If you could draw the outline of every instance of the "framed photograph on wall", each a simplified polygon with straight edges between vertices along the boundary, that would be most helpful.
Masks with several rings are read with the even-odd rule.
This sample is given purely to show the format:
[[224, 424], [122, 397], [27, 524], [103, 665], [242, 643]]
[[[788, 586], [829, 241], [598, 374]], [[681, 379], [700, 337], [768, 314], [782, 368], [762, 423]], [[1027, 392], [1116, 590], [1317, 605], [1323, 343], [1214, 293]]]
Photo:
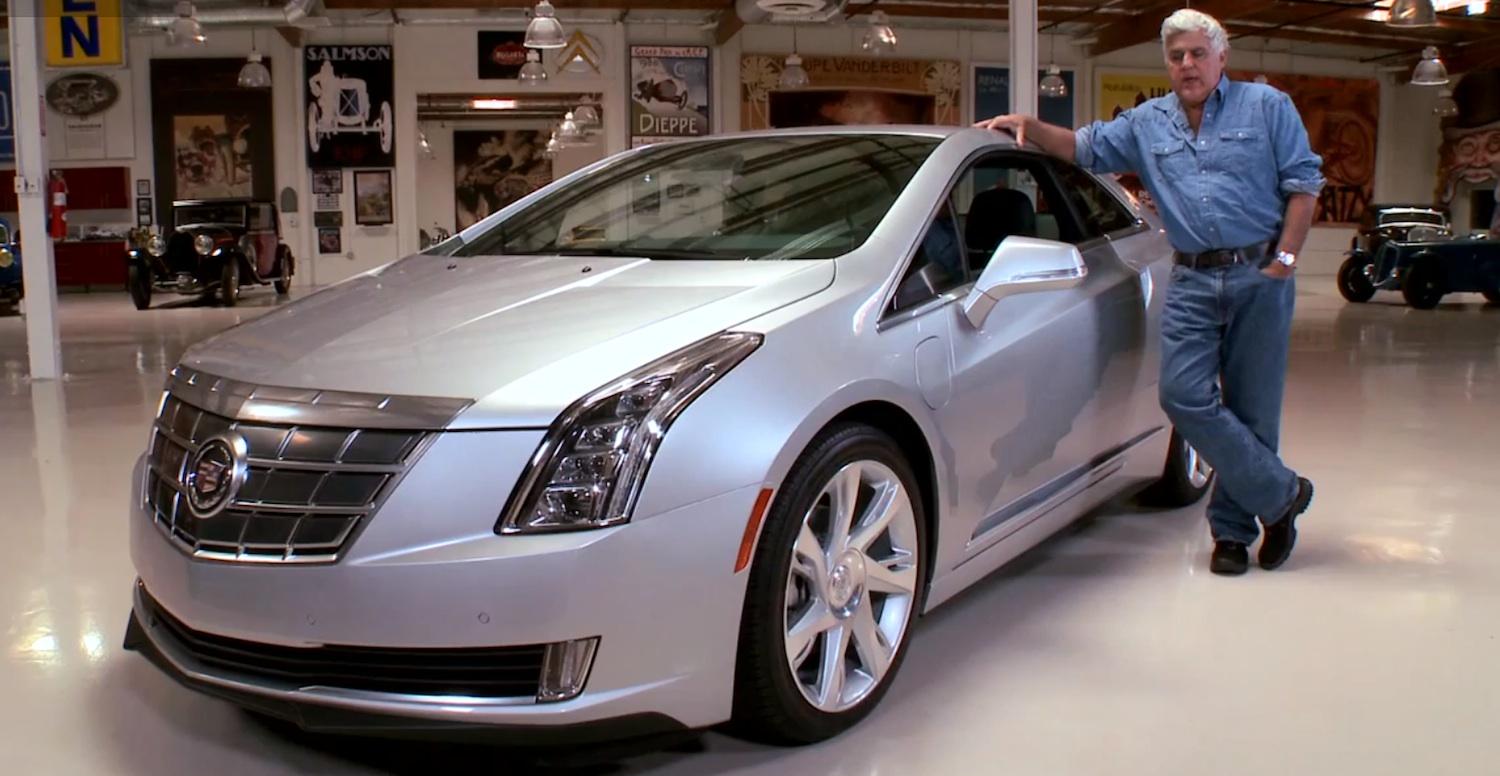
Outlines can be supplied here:
[[338, 228], [317, 228], [317, 234], [318, 250], [319, 254], [337, 254], [342, 253], [341, 240], [341, 230]]
[[342, 169], [313, 169], [312, 174], [312, 193], [319, 194], [342, 193]]
[[137, 225], [141, 227], [149, 227], [152, 223], [152, 203], [148, 192], [148, 196], [136, 198], [136, 209]]
[[330, 228], [343, 226], [343, 213], [340, 209], [336, 211], [314, 211], [314, 226], [318, 228]]
[[136, 182], [136, 195], [140, 197], [149, 197], [151, 194], [151, 181], [148, 179], [138, 179]]
[[390, 170], [358, 170], [353, 173], [353, 184], [355, 204], [355, 223], [359, 225], [385, 225], [393, 223], [392, 174]]

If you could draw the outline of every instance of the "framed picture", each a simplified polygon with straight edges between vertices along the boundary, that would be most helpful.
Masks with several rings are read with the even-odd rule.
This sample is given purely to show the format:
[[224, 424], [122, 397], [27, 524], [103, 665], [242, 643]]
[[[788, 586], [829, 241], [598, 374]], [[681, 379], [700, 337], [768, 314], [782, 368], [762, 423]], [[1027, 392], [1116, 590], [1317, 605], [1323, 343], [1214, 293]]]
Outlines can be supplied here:
[[628, 48], [631, 79], [629, 142], [632, 147], [684, 137], [700, 137], [710, 134], [710, 104], [712, 84], [710, 69], [710, 49], [705, 46], [673, 46], [633, 45]]
[[312, 174], [312, 192], [316, 194], [333, 194], [342, 193], [342, 169], [313, 169]]
[[353, 173], [353, 184], [355, 204], [355, 223], [359, 225], [384, 225], [393, 223], [392, 175], [390, 170], [358, 170]]
[[151, 181], [148, 179], [138, 179], [136, 182], [136, 195], [139, 197], [149, 197], [151, 194]]
[[314, 211], [314, 226], [320, 228], [334, 228], [343, 226], [343, 211]]
[[341, 230], [338, 228], [317, 228], [317, 234], [318, 250], [319, 254], [337, 254], [342, 253], [341, 240]]
[[137, 225], [143, 227], [149, 227], [152, 223], [152, 204], [148, 192], [147, 196], [136, 198], [136, 207]]
[[547, 138], [546, 131], [526, 129], [495, 129], [478, 131], [458, 130], [453, 133], [456, 217], [455, 224], [460, 231], [552, 181], [552, 163], [544, 154]]

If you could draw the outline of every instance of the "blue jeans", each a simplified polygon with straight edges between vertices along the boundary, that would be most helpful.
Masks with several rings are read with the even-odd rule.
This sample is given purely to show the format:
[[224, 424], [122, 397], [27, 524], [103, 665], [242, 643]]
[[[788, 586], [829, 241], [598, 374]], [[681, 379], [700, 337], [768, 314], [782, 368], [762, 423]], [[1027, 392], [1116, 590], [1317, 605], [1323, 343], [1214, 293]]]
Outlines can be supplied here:
[[1296, 475], [1279, 460], [1277, 449], [1295, 291], [1295, 280], [1270, 278], [1253, 266], [1239, 265], [1197, 270], [1174, 264], [1163, 315], [1160, 402], [1179, 434], [1215, 468], [1218, 477], [1206, 512], [1214, 539], [1253, 543], [1260, 534], [1255, 517], [1270, 525], [1281, 517], [1297, 493]]

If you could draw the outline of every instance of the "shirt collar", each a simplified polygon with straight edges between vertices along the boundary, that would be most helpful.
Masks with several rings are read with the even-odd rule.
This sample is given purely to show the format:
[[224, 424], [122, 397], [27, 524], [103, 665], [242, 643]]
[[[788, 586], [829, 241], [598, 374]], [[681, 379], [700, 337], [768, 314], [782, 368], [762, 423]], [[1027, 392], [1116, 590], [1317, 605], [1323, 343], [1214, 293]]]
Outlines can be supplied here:
[[[1179, 98], [1175, 92], [1169, 92], [1165, 99], [1157, 104], [1157, 108], [1172, 116], [1176, 124], [1185, 131], [1189, 127], [1186, 115]], [[1226, 74], [1221, 74], [1221, 78], [1209, 100], [1213, 100], [1216, 95], [1221, 105], [1227, 100], [1231, 82]]]

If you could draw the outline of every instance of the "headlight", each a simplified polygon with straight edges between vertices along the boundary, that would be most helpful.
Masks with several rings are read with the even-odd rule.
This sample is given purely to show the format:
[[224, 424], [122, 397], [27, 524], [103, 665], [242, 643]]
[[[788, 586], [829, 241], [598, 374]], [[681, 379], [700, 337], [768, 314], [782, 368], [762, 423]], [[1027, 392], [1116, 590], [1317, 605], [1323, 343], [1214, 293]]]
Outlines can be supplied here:
[[147, 242], [147, 251], [152, 255], [156, 257], [160, 257], [164, 255], [166, 251], [166, 242], [164, 238], [159, 235], [152, 235]]
[[571, 406], [551, 429], [532, 460], [495, 530], [502, 534], [547, 532], [598, 528], [623, 523], [630, 518], [648, 468], [668, 427], [696, 397], [761, 345], [762, 335], [747, 333], [726, 333], [705, 339], [630, 374]]
[[194, 239], [193, 243], [195, 251], [201, 255], [205, 256], [211, 253], [214, 247], [214, 240], [210, 235], [204, 234], [199, 234]]
[[238, 244], [241, 251], [246, 258], [248, 262], [254, 265], [257, 260], [257, 252], [255, 240], [249, 235], [245, 235], [240, 239]]

